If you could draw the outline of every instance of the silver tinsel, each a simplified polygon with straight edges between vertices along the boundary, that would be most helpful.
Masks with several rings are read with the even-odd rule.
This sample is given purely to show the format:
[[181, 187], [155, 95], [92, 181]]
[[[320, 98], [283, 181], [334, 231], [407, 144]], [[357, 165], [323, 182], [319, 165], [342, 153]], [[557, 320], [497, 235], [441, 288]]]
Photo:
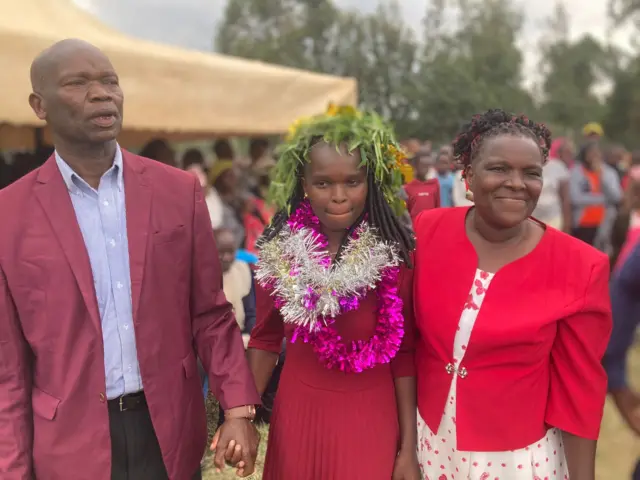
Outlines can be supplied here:
[[349, 239], [338, 263], [328, 268], [321, 263], [321, 259], [326, 255], [316, 241], [314, 232], [306, 227], [294, 232], [286, 225], [278, 236], [261, 247], [256, 274], [256, 279], [260, 284], [273, 286], [273, 293], [283, 301], [280, 311], [285, 322], [305, 327], [314, 331], [320, 319], [335, 318], [341, 311], [340, 298], [362, 297], [368, 290], [375, 288], [382, 271], [386, 268], [399, 265], [400, 261], [396, 249], [382, 241], [371, 226], [364, 224], [358, 229], [357, 238]]

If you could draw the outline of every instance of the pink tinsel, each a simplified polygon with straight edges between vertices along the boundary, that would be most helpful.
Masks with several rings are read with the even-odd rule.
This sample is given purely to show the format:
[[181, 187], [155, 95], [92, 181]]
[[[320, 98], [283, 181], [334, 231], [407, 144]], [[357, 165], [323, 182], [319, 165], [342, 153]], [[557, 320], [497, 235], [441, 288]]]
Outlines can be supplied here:
[[[378, 322], [374, 335], [367, 341], [352, 342], [349, 346], [343, 343], [341, 338], [327, 320], [317, 322], [320, 326], [312, 333], [308, 327], [296, 327], [291, 341], [295, 342], [298, 338], [311, 345], [319, 359], [327, 369], [336, 368], [345, 372], [361, 372], [380, 364], [389, 363], [398, 352], [404, 333], [404, 321], [402, 312], [403, 302], [398, 295], [398, 287], [399, 267], [393, 266], [381, 271], [381, 278], [375, 289], [378, 299]], [[288, 223], [291, 229], [296, 231], [302, 228], [311, 229], [315, 234], [317, 247], [327, 248], [327, 238], [319, 231], [319, 222], [308, 201], [304, 201], [289, 218]], [[342, 313], [357, 309], [359, 304], [358, 296], [339, 298]], [[305, 297], [305, 307], [312, 309], [316, 298], [310, 288]], [[330, 268], [332, 263], [328, 254], [320, 259], [323, 266]], [[283, 299], [276, 299], [276, 305], [281, 305]], [[357, 228], [352, 236], [357, 237]]]

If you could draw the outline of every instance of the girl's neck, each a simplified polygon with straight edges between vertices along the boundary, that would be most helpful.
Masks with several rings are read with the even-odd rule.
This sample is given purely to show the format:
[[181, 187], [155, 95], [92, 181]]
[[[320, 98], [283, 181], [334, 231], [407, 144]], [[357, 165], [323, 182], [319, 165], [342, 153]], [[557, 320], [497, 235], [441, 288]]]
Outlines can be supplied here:
[[327, 246], [328, 250], [332, 257], [335, 257], [347, 234], [347, 231], [333, 231], [325, 229], [322, 229], [322, 233], [324, 234], [327, 239], [328, 244]]

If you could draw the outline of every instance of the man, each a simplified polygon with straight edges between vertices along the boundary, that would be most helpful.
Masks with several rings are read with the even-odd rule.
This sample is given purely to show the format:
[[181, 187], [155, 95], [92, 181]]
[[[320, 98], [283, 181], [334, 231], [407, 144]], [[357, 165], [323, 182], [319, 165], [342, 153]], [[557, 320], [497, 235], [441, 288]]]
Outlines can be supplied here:
[[440, 151], [437, 156], [435, 165], [436, 177], [439, 183], [440, 195], [440, 207], [453, 207], [453, 191], [455, 179], [454, 173], [452, 172], [450, 159], [448, 153], [445, 151]]
[[43, 52], [32, 64], [30, 105], [38, 117], [47, 122], [54, 138], [55, 154], [41, 167], [0, 192], [0, 454], [1, 480], [164, 480], [200, 479], [199, 466], [206, 442], [206, 423], [196, 358], [202, 359], [217, 397], [227, 411], [227, 420], [214, 439], [216, 465], [222, 469], [226, 460], [238, 467], [238, 475], [252, 474], [259, 436], [250, 421], [260, 400], [245, 362], [241, 333], [222, 291], [221, 273], [210, 222], [200, 186], [192, 175], [121, 150], [115, 140], [122, 127], [123, 96], [117, 75], [107, 57], [92, 45], [76, 40], [63, 40]]

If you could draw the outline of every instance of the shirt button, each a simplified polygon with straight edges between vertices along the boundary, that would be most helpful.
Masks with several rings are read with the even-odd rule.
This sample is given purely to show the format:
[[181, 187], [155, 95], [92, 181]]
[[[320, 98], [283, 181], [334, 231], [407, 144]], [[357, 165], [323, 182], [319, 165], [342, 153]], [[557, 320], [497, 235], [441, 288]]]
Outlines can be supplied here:
[[101, 403], [105, 403], [106, 399], [106, 398], [105, 394], [101, 392], [99, 395], [100, 401]]
[[130, 325], [127, 324], [123, 325], [123, 328], [126, 330], [130, 329], [129, 328], [129, 326]]
[[109, 202], [105, 200], [104, 202], [103, 200], [103, 205], [105, 206], [109, 206]]
[[112, 238], [109, 242], [112, 247], [115, 247], [116, 245], [116, 241], [113, 239]]
[[116, 285], [118, 289], [122, 289], [123, 288], [123, 284], [121, 282], [117, 282]]

